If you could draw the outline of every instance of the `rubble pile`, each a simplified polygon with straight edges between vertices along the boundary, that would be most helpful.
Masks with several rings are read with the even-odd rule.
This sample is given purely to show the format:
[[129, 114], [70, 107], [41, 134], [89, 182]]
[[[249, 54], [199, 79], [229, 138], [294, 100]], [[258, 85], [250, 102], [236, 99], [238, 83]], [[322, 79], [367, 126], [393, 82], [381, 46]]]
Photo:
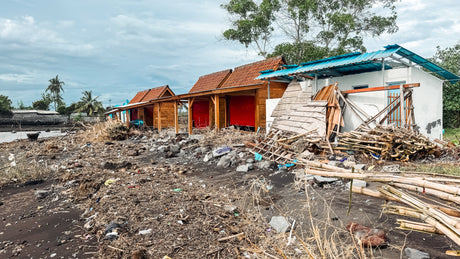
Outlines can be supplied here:
[[338, 146], [333, 149], [339, 150], [353, 150], [367, 155], [371, 155], [379, 159], [388, 160], [392, 160], [407, 161], [422, 158], [434, 153], [437, 145], [424, 136], [413, 131], [404, 128], [391, 126], [381, 126], [381, 125], [366, 131], [352, 131], [339, 134]]

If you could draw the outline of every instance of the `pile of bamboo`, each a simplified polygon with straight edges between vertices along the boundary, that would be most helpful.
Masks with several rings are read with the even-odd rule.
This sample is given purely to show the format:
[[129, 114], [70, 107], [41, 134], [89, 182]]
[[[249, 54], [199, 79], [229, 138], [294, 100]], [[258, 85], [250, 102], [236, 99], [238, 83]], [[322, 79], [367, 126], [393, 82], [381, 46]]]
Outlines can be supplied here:
[[383, 204], [383, 212], [388, 213], [411, 217], [419, 220], [418, 222], [398, 219], [399, 228], [407, 230], [411, 230], [432, 233], [444, 234], [460, 246], [460, 189], [458, 185], [460, 182], [460, 177], [435, 175], [423, 173], [397, 174], [378, 172], [358, 172], [312, 161], [307, 163], [306, 174], [320, 175], [322, 176], [364, 180], [370, 182], [378, 182], [383, 184], [378, 191], [363, 187], [355, 187], [351, 186], [351, 192], [381, 198], [388, 201], [395, 201], [404, 204], [405, 206], [397, 205], [390, 203]]
[[343, 150], [351, 150], [361, 152], [366, 155], [371, 154], [381, 159], [388, 160], [392, 160], [407, 161], [411, 159], [423, 157], [434, 152], [437, 146], [426, 137], [413, 131], [404, 128], [391, 126], [379, 126], [365, 131], [353, 131], [340, 134], [339, 137], [338, 146], [334, 149]]

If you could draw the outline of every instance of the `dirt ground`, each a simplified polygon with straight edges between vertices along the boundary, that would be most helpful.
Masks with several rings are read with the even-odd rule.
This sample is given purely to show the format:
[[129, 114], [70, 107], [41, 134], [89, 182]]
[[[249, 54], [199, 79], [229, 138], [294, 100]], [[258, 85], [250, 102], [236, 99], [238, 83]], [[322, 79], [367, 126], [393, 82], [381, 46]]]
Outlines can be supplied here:
[[[255, 156], [242, 144], [254, 137], [250, 134], [232, 132], [220, 135], [205, 134], [200, 138], [136, 131], [127, 140], [113, 141], [95, 137], [96, 131], [85, 131], [63, 137], [37, 141], [23, 140], [0, 145], [0, 183], [0, 258], [243, 258], [408, 258], [404, 251], [408, 247], [428, 253], [431, 258], [448, 258], [445, 250], [460, 250], [458, 246], [445, 236], [396, 229], [396, 219], [404, 217], [382, 214], [382, 200], [353, 193], [350, 213], [348, 216], [349, 194], [344, 181], [321, 184], [313, 181], [301, 182], [294, 176], [301, 168], [291, 168], [287, 171], [277, 170], [276, 165], [263, 169], [258, 166], [246, 172], [237, 172], [237, 166], [246, 164]], [[375, 248], [361, 248], [345, 227], [351, 221], [365, 226], [385, 230], [388, 239], [385, 245]], [[273, 216], [285, 216], [294, 227], [291, 232], [277, 233], [269, 223]], [[222, 157], [211, 157], [211, 153], [224, 145], [231, 148], [228, 166], [217, 166]]]

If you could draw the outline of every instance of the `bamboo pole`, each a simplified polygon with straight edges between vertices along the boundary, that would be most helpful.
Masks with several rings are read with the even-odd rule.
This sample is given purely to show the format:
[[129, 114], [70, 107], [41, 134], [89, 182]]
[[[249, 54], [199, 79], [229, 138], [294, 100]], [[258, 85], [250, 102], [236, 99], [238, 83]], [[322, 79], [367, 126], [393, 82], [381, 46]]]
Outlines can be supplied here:
[[391, 183], [393, 186], [406, 189], [413, 191], [415, 191], [421, 193], [426, 193], [440, 198], [446, 200], [460, 204], [460, 197], [456, 196], [440, 191], [427, 188], [419, 187], [413, 185], [396, 183]]

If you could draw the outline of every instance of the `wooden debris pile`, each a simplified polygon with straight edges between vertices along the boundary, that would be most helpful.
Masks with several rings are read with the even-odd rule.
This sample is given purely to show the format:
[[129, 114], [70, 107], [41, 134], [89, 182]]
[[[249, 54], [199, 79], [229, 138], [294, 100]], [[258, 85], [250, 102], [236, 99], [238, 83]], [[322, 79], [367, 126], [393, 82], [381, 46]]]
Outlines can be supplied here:
[[313, 100], [318, 101], [327, 101], [326, 123], [327, 125], [326, 136], [328, 140], [334, 131], [339, 132], [340, 128], [344, 126], [344, 122], [342, 116], [342, 109], [339, 103], [339, 97], [338, 93], [340, 92], [338, 89], [338, 83], [336, 83], [322, 88], [316, 94], [313, 98]]
[[[417, 219], [420, 221], [413, 221], [398, 219], [399, 228], [414, 231], [419, 231], [431, 233], [440, 233], [445, 235], [460, 246], [460, 197], [460, 189], [458, 185], [460, 182], [460, 177], [450, 176], [430, 175], [422, 173], [416, 173], [404, 175], [398, 175], [390, 173], [377, 172], [356, 172], [353, 170], [341, 168], [317, 162], [307, 162], [306, 174], [318, 175], [328, 177], [333, 177], [364, 180], [368, 182], [375, 182], [383, 184], [378, 190], [375, 190], [364, 187], [354, 187], [351, 181], [351, 192], [381, 198], [391, 202], [383, 204], [383, 211], [386, 213], [392, 213]], [[394, 204], [393, 202], [398, 202], [404, 204], [405, 206]]]
[[366, 131], [353, 131], [340, 134], [339, 137], [338, 146], [334, 149], [341, 150], [351, 150], [361, 152], [366, 155], [370, 155], [372, 154], [377, 158], [387, 160], [393, 160], [408, 161], [409, 159], [413, 159], [423, 157], [434, 152], [437, 146], [426, 137], [405, 128], [390, 126], [378, 126], [374, 128]]

